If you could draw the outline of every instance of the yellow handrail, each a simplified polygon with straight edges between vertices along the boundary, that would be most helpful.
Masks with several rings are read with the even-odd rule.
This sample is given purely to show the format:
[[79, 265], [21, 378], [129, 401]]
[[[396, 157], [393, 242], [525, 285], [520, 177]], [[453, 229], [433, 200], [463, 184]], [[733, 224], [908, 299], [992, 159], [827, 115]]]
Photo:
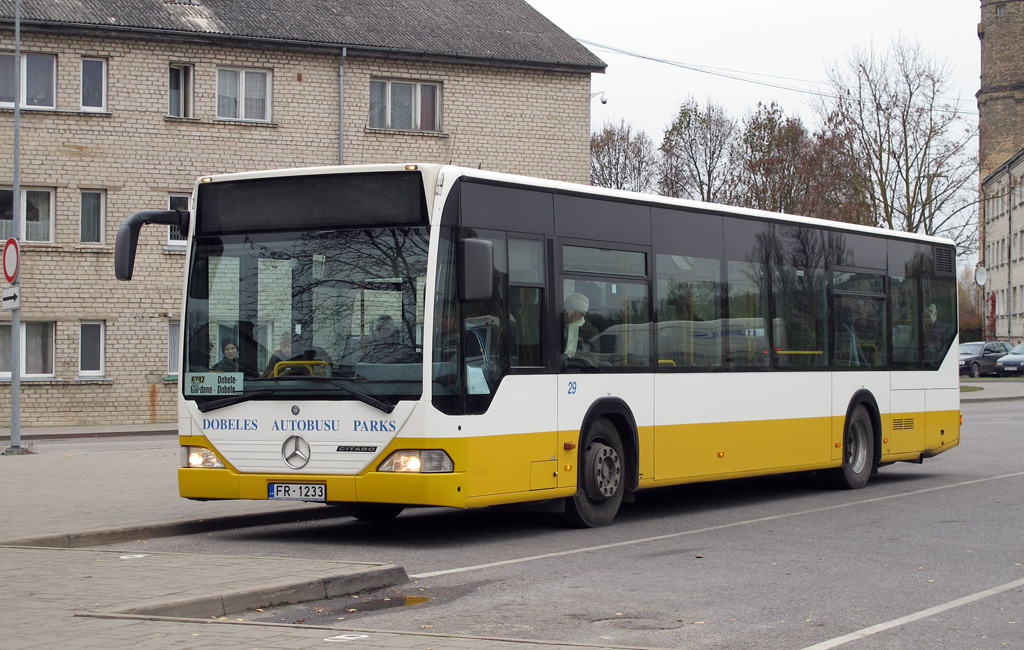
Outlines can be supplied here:
[[326, 361], [316, 360], [308, 361], [302, 360], [300, 361], [281, 361], [276, 363], [273, 370], [269, 376], [272, 377], [284, 376], [303, 371], [305, 375], [326, 377], [329, 373], [329, 365]]

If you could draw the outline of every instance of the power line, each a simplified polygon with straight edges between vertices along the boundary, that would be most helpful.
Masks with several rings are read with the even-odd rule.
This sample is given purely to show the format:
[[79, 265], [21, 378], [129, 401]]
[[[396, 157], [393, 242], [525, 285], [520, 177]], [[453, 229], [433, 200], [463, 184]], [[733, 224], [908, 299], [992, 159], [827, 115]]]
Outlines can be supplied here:
[[[789, 77], [729, 69], [681, 62], [636, 52], [613, 46], [595, 42], [584, 39], [575, 38], [580, 43], [611, 52], [631, 57], [732, 80], [801, 94], [833, 99], [837, 98], [835, 93], [811, 88], [794, 86], [776, 82], [760, 80], [752, 77], [762, 77], [792, 81], [797, 81], [822, 87], [822, 82]], [[965, 110], [937, 108], [937, 111], [956, 114], [977, 116], [978, 112]], [[946, 101], [960, 103], [962, 99], [942, 98]]]

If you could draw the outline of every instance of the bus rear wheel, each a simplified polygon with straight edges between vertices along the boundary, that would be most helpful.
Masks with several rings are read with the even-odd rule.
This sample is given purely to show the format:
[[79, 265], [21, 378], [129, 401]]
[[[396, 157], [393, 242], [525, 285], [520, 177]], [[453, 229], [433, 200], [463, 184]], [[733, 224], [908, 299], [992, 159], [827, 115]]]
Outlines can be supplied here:
[[839, 489], [860, 489], [866, 485], [872, 471], [874, 456], [874, 428], [869, 412], [862, 403], [855, 407], [847, 421], [844, 434], [843, 447], [843, 462], [841, 467], [831, 470], [825, 477], [830, 486]]
[[565, 514], [567, 523], [577, 527], [598, 527], [610, 524], [618, 512], [624, 495], [626, 476], [624, 461], [625, 457], [621, 438], [615, 426], [606, 418], [601, 417], [594, 421], [581, 439], [578, 474], [578, 488], [576, 494], [567, 500]]

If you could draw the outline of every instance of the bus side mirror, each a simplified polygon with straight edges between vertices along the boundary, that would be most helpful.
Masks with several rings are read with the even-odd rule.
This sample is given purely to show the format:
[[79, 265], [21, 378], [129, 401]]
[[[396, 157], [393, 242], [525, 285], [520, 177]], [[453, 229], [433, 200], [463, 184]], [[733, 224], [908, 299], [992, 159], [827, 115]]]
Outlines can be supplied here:
[[470, 302], [491, 300], [493, 294], [493, 271], [494, 265], [493, 242], [483, 239], [463, 239], [458, 242], [458, 297], [460, 301]]
[[115, 275], [118, 280], [127, 281], [132, 279], [139, 234], [142, 225], [149, 223], [167, 225], [176, 225], [187, 231], [189, 220], [189, 212], [180, 210], [145, 210], [136, 213], [126, 218], [119, 228], [116, 236], [114, 261]]

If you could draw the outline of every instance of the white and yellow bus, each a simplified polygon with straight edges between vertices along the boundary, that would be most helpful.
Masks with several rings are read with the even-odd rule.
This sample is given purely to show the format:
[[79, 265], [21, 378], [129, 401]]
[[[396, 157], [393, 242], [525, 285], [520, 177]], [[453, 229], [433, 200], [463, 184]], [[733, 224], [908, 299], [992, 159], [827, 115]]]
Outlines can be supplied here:
[[173, 224], [188, 232], [188, 257], [182, 325], [179, 418], [181, 496], [192, 499], [289, 499], [346, 505], [361, 518], [388, 518], [411, 506], [475, 507], [541, 501], [579, 526], [610, 524], [624, 499], [644, 488], [769, 474], [816, 471], [837, 488], [862, 488], [877, 468], [897, 461], [920, 462], [959, 444], [956, 247], [946, 240], [804, 218], [438, 165], [372, 165], [297, 169], [230, 174], [199, 179], [188, 211], [143, 211], [127, 219], [119, 231], [115, 264], [118, 277], [130, 280], [142, 223]]

